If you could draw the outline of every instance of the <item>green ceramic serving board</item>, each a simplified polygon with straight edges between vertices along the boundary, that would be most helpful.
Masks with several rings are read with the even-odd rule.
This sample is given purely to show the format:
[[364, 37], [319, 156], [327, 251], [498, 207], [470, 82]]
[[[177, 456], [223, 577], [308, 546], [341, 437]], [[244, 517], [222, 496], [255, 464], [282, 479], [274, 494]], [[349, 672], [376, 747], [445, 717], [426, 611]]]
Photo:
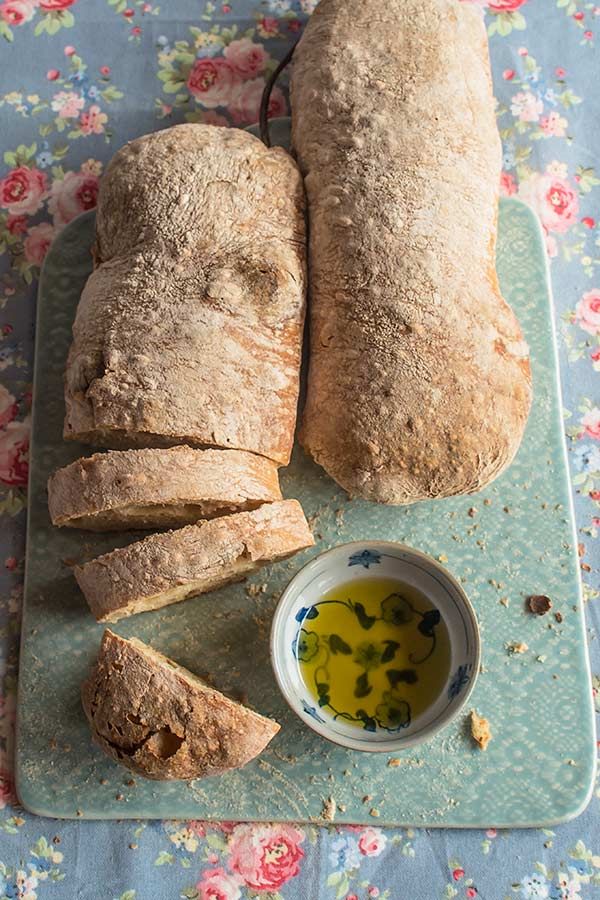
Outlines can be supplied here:
[[[63, 397], [62, 376], [78, 297], [91, 268], [94, 216], [88, 213], [66, 227], [50, 250], [40, 284], [37, 334], [27, 567], [19, 689], [17, 776], [19, 797], [29, 810], [49, 816], [96, 818], [153, 817], [187, 819], [320, 821], [328, 797], [338, 803], [337, 822], [424, 826], [528, 826], [557, 823], [581, 813], [590, 798], [595, 769], [595, 740], [584, 619], [563, 436], [548, 274], [540, 228], [532, 212], [515, 200], [501, 201], [497, 267], [503, 292], [518, 314], [531, 347], [535, 401], [524, 440], [515, 462], [493, 485], [478, 495], [395, 508], [349, 499], [298, 447], [290, 467], [281, 473], [284, 495], [300, 499], [315, 532], [316, 548], [267, 569], [246, 582], [160, 610], [121, 621], [115, 629], [124, 636], [135, 635], [199, 674], [209, 673], [217, 687], [246, 698], [249, 704], [282, 723], [281, 731], [261, 757], [242, 770], [220, 777], [187, 783], [159, 783], [136, 778], [105, 757], [92, 743], [79, 700], [79, 687], [96, 654], [103, 628], [92, 620], [68, 564], [132, 541], [132, 535], [97, 535], [51, 528], [46, 505], [46, 483], [50, 471], [90, 452], [88, 447], [62, 442]], [[355, 752], [330, 744], [306, 727], [286, 706], [271, 673], [268, 645], [271, 617], [281, 589], [310, 555], [342, 542], [377, 538], [402, 541], [440, 558], [463, 584], [477, 611], [483, 643], [483, 667], [470, 703], [489, 719], [494, 737], [486, 752], [479, 751], [469, 737], [466, 714], [428, 743], [399, 755], [400, 765], [390, 767], [386, 755]], [[526, 610], [525, 599], [530, 594], [549, 594], [554, 604], [551, 614], [538, 618]], [[530, 648], [520, 656], [508, 653], [507, 643], [523, 641]]]

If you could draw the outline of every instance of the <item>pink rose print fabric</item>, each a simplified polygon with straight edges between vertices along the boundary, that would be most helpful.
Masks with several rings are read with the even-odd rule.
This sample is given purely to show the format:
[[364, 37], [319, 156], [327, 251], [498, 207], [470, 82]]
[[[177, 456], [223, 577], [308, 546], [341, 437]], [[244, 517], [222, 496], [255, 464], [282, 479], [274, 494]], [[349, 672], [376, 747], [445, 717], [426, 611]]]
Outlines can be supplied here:
[[276, 890], [299, 873], [299, 865], [304, 855], [301, 844], [304, 840], [304, 833], [297, 828], [285, 825], [273, 826], [263, 826], [241, 825], [235, 829], [229, 843], [231, 869], [237, 873], [248, 887], [261, 891]]
[[[353, 827], [277, 824], [132, 821], [85, 823], [41, 819], [23, 811], [15, 798], [13, 760], [21, 596], [23, 586], [35, 302], [38, 277], [51, 242], [70, 221], [95, 206], [104, 168], [117, 147], [142, 133], [193, 120], [221, 127], [243, 127], [256, 121], [264, 84], [318, 5], [315, 0], [47, 0], [0, 0], [0, 900], [149, 900], [477, 900], [595, 900], [600, 888], [600, 787], [587, 811], [575, 821], [546, 830], [445, 832], [407, 828]], [[552, 278], [567, 440], [584, 592], [588, 603], [593, 695], [600, 712], [600, 652], [594, 637], [600, 629], [600, 241], [600, 4], [590, 0], [469, 0], [485, 18], [490, 47], [503, 161], [499, 193], [525, 201], [537, 212], [543, 231]], [[271, 95], [270, 116], [289, 114], [286, 73]]]
[[34, 167], [19, 166], [8, 173], [0, 182], [0, 201], [3, 208], [7, 210], [13, 216], [25, 214], [30, 215], [35, 213], [40, 209], [42, 202], [48, 195], [48, 182], [45, 174]]
[[96, 204], [99, 182], [98, 175], [84, 168], [78, 172], [67, 172], [63, 178], [57, 180], [53, 183], [48, 208], [53, 220], [54, 225], [59, 227], [65, 225], [82, 212], [94, 208]]

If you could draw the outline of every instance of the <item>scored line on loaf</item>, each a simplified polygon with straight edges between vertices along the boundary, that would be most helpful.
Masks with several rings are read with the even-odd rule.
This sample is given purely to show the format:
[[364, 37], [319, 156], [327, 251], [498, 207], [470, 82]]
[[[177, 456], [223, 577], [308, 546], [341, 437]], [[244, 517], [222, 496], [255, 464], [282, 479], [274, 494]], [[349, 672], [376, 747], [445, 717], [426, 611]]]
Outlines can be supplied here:
[[255, 510], [201, 522], [173, 531], [151, 535], [143, 540], [113, 551], [75, 568], [74, 574], [97, 621], [111, 622], [136, 613], [160, 608], [218, 588], [243, 578], [265, 565], [284, 558], [315, 544], [300, 504], [295, 500], [284, 500], [264, 505]]

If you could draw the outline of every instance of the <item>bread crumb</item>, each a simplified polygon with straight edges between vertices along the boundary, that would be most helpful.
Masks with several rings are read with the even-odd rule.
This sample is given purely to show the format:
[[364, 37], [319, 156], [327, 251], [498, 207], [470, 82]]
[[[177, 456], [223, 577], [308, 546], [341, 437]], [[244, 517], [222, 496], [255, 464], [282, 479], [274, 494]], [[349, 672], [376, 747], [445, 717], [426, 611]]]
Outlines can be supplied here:
[[485, 506], [490, 506], [492, 502], [491, 499], [487, 498], [486, 497], [483, 501], [483, 502]]
[[101, 785], [105, 785], [108, 784], [108, 779], [106, 778], [102, 778], [98, 781]]
[[387, 763], [388, 767], [399, 767], [402, 763], [402, 759], [400, 758], [390, 758]]
[[340, 802], [337, 806], [340, 812], [345, 813], [347, 808], [346, 805], [347, 804], [341, 804]]
[[502, 597], [499, 599], [499, 603], [505, 607], [508, 608], [509, 604], [509, 598], [507, 597]]
[[534, 614], [540, 616], [548, 612], [552, 607], [552, 602], [550, 598], [545, 595], [532, 595], [527, 598], [528, 608]]
[[60, 836], [56, 835], [52, 838], [52, 843], [56, 844], [60, 844], [61, 843], [61, 839]]
[[477, 509], [474, 507], [470, 507], [467, 513], [467, 514], [470, 518], [474, 518], [477, 514]]
[[446, 554], [443, 553], [438, 555], [438, 561], [442, 563], [446, 563], [448, 562], [448, 558]]
[[575, 760], [573, 759], [568, 759], [567, 762], [568, 765], [572, 766], [576, 766], [577, 764]]
[[257, 597], [258, 595], [266, 593], [267, 589], [267, 583], [263, 583], [261, 584], [250, 584], [245, 587], [245, 591], [247, 595], [253, 598]]
[[486, 718], [479, 716], [475, 710], [471, 710], [471, 736], [483, 752], [485, 751], [492, 737], [488, 720]]
[[528, 651], [529, 649], [528, 645], [524, 642], [520, 641], [513, 641], [505, 645], [509, 653], [514, 654], [522, 654]]
[[336, 813], [337, 807], [335, 799], [333, 797], [329, 797], [323, 801], [323, 809], [322, 813], [321, 818], [327, 821], [334, 821]]
[[363, 796], [362, 801], [363, 804], [370, 802], [373, 798], [372, 795], [371, 795], [368, 794]]
[[375, 808], [371, 808], [370, 812], [369, 810], [369, 815], [376, 818], [380, 816], [380, 812], [379, 809]]
[[138, 844], [136, 843], [131, 843], [128, 845], [129, 849], [134, 850], [138, 849]]
[[81, 810], [77, 809], [76, 811], [76, 815], [77, 817], [81, 817], [83, 814]]
[[124, 795], [121, 793], [119, 793], [115, 795], [115, 799], [118, 801], [123, 801], [124, 799]]

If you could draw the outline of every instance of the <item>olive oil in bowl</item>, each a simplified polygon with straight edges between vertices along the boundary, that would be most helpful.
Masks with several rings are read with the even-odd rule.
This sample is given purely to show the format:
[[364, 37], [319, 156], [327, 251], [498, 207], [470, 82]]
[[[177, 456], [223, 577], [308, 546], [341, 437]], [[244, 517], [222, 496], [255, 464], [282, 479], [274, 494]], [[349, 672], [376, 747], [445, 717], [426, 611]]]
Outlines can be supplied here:
[[298, 631], [295, 652], [303, 682], [318, 707], [336, 720], [369, 731], [396, 732], [406, 728], [438, 699], [448, 680], [451, 662], [451, 651], [448, 630], [437, 608], [415, 587], [390, 578], [366, 577], [337, 585], [306, 609]]

